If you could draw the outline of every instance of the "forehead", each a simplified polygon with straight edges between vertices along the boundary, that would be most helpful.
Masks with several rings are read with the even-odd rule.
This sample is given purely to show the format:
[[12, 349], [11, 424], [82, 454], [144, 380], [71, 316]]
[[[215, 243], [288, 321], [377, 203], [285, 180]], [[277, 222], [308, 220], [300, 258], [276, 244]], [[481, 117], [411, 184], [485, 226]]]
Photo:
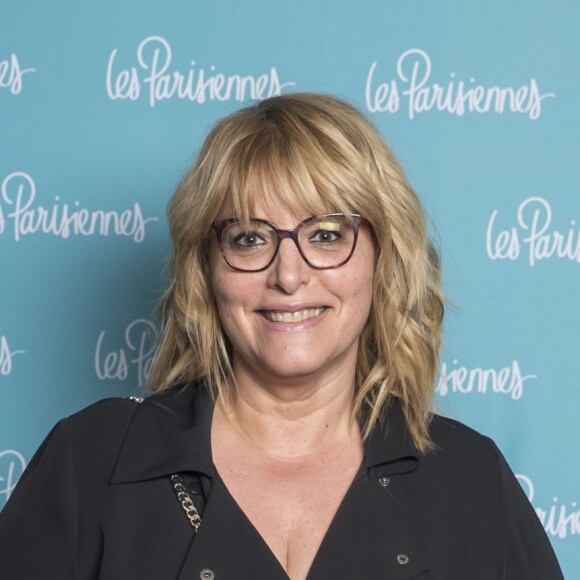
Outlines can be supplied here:
[[234, 218], [245, 221], [251, 218], [264, 219], [284, 228], [289, 224], [293, 226], [307, 218], [313, 216], [342, 211], [344, 203], [340, 198], [335, 202], [324, 198], [316, 192], [312, 193], [306, 193], [298, 191], [288, 184], [282, 186], [271, 184], [267, 187], [260, 187], [246, 192], [242, 195], [235, 196], [230, 194], [226, 198], [219, 213], [219, 219]]
[[290, 207], [284, 203], [281, 199], [272, 198], [269, 204], [261, 199], [256, 200], [251, 209], [251, 213], [250, 217], [260, 219], [266, 220], [283, 229], [291, 229], [304, 220], [315, 215], [321, 215], [321, 213], [329, 213], [325, 210], [320, 212], [316, 209], [305, 207]]
[[275, 222], [283, 216], [289, 215], [300, 220], [313, 215], [335, 212], [357, 211], [346, 200], [350, 198], [352, 203], [351, 188], [345, 185], [352, 181], [337, 164], [322, 152], [306, 151], [291, 142], [284, 147], [275, 141], [269, 143], [267, 139], [258, 146], [252, 147], [246, 143], [238, 144], [240, 151], [230, 157], [225, 165], [226, 169], [220, 213], [220, 217], [234, 217], [245, 221], [251, 217], [258, 217]]
[[310, 216], [336, 212], [348, 213], [359, 210], [353, 203], [353, 188], [348, 186], [349, 179], [338, 171], [328, 171], [317, 170], [294, 159], [294, 163], [283, 164], [281, 159], [273, 157], [256, 162], [252, 167], [238, 168], [230, 175], [229, 183], [223, 200], [222, 213], [226, 212], [228, 216], [243, 220], [253, 217], [268, 219], [276, 224], [278, 219], [289, 216], [298, 221]]

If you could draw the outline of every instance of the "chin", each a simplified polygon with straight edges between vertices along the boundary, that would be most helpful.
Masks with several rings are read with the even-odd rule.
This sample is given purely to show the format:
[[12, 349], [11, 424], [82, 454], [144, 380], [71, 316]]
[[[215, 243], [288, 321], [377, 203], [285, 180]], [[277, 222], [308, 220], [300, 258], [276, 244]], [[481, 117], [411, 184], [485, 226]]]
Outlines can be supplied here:
[[301, 364], [288, 364], [287, 362], [283, 364], [275, 364], [260, 365], [259, 368], [261, 368], [264, 373], [282, 379], [286, 380], [306, 378], [313, 376], [322, 371], [322, 368], [319, 361], [301, 361]]
[[242, 356], [240, 351], [238, 362], [257, 376], [270, 377], [272, 381], [279, 380], [285, 382], [301, 382], [325, 375], [334, 376], [339, 372], [357, 351], [356, 344], [339, 351], [321, 347], [320, 343], [316, 344], [310, 341], [306, 344], [296, 345], [292, 348], [288, 346], [280, 346], [271, 344], [268, 349], [262, 348], [255, 351], [249, 356]]
[[310, 348], [307, 352], [289, 355], [288, 351], [281, 353], [279, 357], [267, 357], [261, 360], [255, 360], [253, 366], [262, 373], [287, 382], [299, 382], [327, 374], [333, 375], [336, 371], [332, 370], [343, 367], [346, 354], [330, 357], [325, 353], [318, 351], [314, 348]]

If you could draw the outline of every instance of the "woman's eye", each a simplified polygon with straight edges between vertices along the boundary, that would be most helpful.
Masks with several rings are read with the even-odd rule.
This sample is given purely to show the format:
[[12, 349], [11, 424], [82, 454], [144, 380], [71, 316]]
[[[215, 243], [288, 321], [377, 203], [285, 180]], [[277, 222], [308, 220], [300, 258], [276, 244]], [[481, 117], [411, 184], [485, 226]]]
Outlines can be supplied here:
[[309, 240], [313, 242], [324, 243], [329, 243], [334, 242], [340, 240], [342, 236], [339, 231], [328, 230], [324, 230], [320, 229], [310, 236]]
[[260, 235], [256, 232], [244, 232], [237, 235], [233, 240], [232, 245], [240, 247], [254, 247], [262, 245], [266, 243], [266, 240]]

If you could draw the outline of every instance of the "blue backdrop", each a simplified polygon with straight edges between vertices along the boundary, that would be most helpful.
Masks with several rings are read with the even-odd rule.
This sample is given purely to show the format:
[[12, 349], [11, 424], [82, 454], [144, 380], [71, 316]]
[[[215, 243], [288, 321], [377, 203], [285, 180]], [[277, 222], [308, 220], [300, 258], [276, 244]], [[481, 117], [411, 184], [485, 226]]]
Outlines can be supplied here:
[[441, 247], [445, 290], [454, 305], [448, 313], [437, 404], [445, 412], [492, 436], [507, 456], [551, 538], [567, 579], [580, 579], [579, 351], [580, 213], [577, 140], [580, 129], [580, 5], [572, 0], [521, 0], [480, 2], [297, 0], [292, 2], [215, 0], [21, 1], [0, 6], [0, 508], [4, 503], [33, 452], [55, 421], [102, 397], [131, 395], [143, 389], [157, 335], [152, 313], [163, 284], [163, 267], [169, 251], [164, 208], [212, 122], [250, 100], [295, 90], [321, 91], [343, 96], [366, 112], [388, 139], [425, 204]]

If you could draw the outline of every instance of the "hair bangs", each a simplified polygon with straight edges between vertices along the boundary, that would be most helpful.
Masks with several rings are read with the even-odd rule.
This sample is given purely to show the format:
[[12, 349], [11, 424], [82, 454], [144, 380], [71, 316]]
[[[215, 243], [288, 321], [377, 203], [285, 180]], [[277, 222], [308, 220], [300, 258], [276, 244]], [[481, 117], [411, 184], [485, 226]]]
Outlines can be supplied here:
[[348, 214], [362, 211], [356, 200], [360, 197], [350, 188], [346, 186], [344, 178], [324, 152], [312, 142], [306, 141], [277, 128], [267, 128], [238, 142], [231, 152], [231, 163], [229, 163], [228, 188], [223, 204], [232, 214], [227, 216], [246, 222], [253, 217], [265, 217], [256, 215], [256, 207], [284, 209], [297, 216], [306, 216], [337, 212]]

